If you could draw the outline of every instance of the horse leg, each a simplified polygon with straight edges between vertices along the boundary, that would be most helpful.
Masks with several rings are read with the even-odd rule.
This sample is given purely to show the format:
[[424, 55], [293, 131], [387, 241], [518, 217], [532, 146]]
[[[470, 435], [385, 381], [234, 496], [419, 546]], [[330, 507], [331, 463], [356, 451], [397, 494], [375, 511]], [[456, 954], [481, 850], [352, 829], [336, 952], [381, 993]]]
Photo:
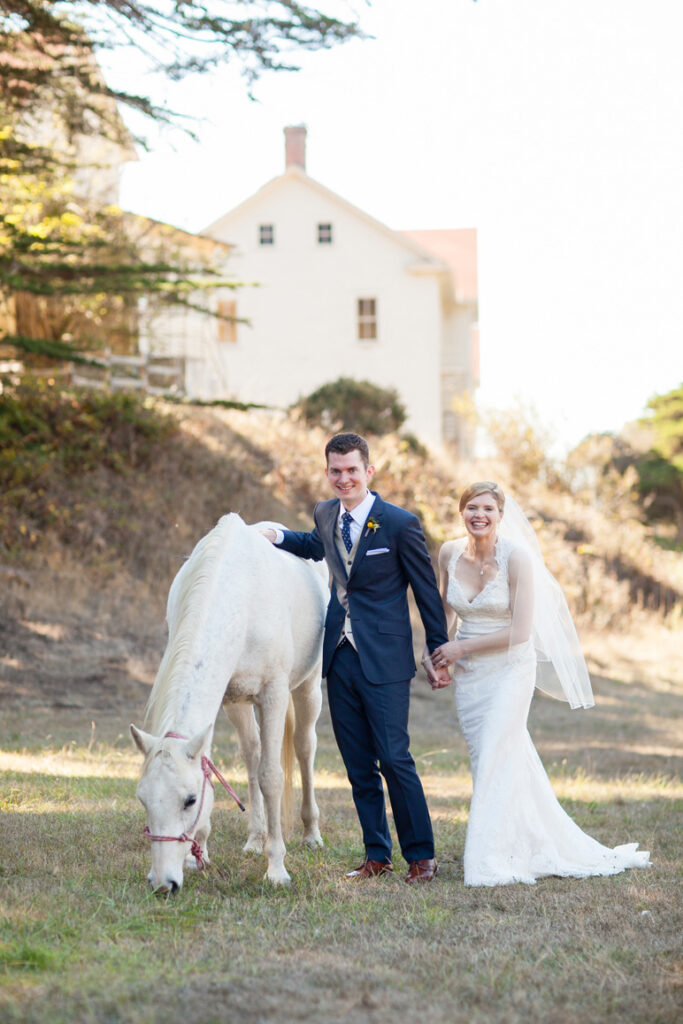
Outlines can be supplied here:
[[249, 812], [248, 837], [242, 851], [262, 853], [266, 835], [266, 825], [262, 795], [258, 779], [258, 771], [261, 754], [261, 743], [259, 729], [252, 706], [246, 703], [242, 704], [235, 703], [225, 705], [226, 715], [237, 731], [241, 752], [248, 774]]
[[304, 843], [312, 848], [324, 845], [319, 830], [319, 809], [315, 798], [314, 781], [314, 761], [317, 745], [316, 724], [321, 710], [322, 700], [320, 677], [320, 666], [318, 665], [314, 673], [306, 678], [292, 693], [296, 715], [294, 735], [294, 745], [300, 768], [302, 788], [301, 816], [304, 828]]
[[289, 883], [291, 879], [284, 865], [285, 847], [282, 835], [281, 814], [281, 803], [284, 785], [284, 774], [281, 763], [281, 757], [286, 715], [289, 701], [289, 689], [286, 677], [280, 677], [273, 680], [264, 690], [259, 700], [261, 732], [261, 758], [258, 777], [265, 804], [268, 835], [265, 848], [267, 863], [266, 879], [276, 885]]

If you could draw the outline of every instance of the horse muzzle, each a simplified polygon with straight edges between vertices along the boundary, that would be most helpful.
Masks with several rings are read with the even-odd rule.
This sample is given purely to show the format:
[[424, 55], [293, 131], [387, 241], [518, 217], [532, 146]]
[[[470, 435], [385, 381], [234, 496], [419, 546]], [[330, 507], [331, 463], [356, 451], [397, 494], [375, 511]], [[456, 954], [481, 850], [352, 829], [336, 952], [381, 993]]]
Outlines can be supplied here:
[[180, 882], [172, 878], [168, 878], [163, 881], [155, 884], [152, 870], [148, 876], [148, 883], [154, 894], [158, 896], [172, 896], [177, 894], [180, 890], [182, 886], [182, 878]]

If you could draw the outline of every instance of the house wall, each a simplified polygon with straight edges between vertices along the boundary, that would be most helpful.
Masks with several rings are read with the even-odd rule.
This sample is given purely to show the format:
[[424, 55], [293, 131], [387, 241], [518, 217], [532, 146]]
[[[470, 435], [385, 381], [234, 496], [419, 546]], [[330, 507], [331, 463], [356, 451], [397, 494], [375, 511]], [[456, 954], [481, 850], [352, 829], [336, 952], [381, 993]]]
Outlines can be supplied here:
[[473, 450], [474, 438], [473, 423], [468, 413], [478, 382], [478, 367], [475, 351], [478, 339], [476, 335], [477, 309], [474, 303], [451, 305], [444, 321], [441, 381], [443, 417], [443, 439], [454, 446], [461, 456], [469, 456]]
[[[247, 317], [252, 324], [238, 326], [236, 342], [219, 345], [218, 354], [231, 399], [287, 406], [320, 385], [345, 375], [396, 388], [410, 415], [405, 427], [433, 445], [441, 444], [441, 387], [442, 307], [438, 274], [413, 272], [420, 258], [390, 233], [295, 175], [282, 177], [275, 187], [264, 189], [209, 229], [211, 236], [235, 246], [229, 265], [233, 273], [244, 282], [259, 282], [257, 287], [244, 287], [236, 293], [238, 315]], [[378, 339], [358, 340], [357, 299], [373, 297], [377, 301]], [[333, 241], [329, 246], [317, 242], [317, 223], [332, 223]], [[259, 245], [259, 224], [274, 225], [275, 245]], [[207, 394], [212, 385], [208, 366], [206, 379], [195, 378], [200, 391]]]

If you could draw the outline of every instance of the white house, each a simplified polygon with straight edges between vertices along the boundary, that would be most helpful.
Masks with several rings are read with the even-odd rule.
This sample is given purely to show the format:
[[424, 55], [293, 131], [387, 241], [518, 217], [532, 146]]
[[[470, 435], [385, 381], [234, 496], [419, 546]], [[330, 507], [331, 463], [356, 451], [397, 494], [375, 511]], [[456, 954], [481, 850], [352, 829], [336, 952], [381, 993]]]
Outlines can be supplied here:
[[345, 375], [396, 388], [409, 413], [406, 428], [431, 445], [453, 442], [464, 454], [470, 450], [470, 429], [457, 410], [457, 398], [472, 394], [478, 383], [476, 263], [476, 232], [472, 230], [399, 232], [390, 229], [305, 174], [305, 126], [285, 128], [285, 171], [201, 233], [231, 246], [230, 269], [237, 279], [248, 285], [220, 302], [221, 312], [249, 322], [216, 322], [214, 343], [204, 335], [205, 360], [193, 359], [187, 394], [207, 399], [220, 397], [286, 407], [321, 385]]

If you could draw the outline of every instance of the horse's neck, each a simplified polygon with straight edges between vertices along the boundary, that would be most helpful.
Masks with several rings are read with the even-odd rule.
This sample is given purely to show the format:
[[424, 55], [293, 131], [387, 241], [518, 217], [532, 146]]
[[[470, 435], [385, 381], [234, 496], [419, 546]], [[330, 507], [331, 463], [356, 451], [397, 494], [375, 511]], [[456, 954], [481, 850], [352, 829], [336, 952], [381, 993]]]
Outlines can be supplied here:
[[189, 648], [184, 651], [175, 666], [170, 666], [170, 675], [165, 687], [161, 687], [155, 706], [154, 716], [157, 733], [175, 731], [188, 736], [200, 731], [216, 720], [230, 679], [236, 668], [235, 645], [230, 643], [230, 634], [227, 629], [222, 637], [212, 639], [200, 629]]
[[189, 738], [206, 729], [207, 725], [215, 723], [220, 708], [225, 687], [223, 687], [219, 697], [202, 693], [192, 692], [188, 689], [185, 693], [179, 692], [177, 701], [167, 704], [162, 710], [154, 731], [161, 735], [172, 731]]
[[223, 572], [221, 563], [206, 567], [207, 552], [197, 565], [188, 567], [189, 572], [176, 591], [169, 642], [150, 699], [149, 709], [157, 734], [169, 731], [190, 735], [205, 728], [216, 719], [229, 681], [239, 660], [244, 631], [241, 608], [244, 602], [236, 592], [231, 572]]

